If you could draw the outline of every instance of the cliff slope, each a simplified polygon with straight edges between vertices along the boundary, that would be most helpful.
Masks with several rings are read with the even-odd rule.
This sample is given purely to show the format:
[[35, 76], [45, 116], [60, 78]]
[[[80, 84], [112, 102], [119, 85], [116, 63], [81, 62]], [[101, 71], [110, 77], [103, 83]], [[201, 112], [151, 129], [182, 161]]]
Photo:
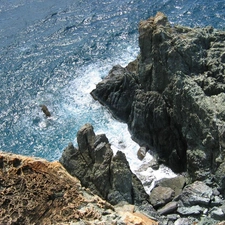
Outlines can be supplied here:
[[91, 93], [93, 97], [107, 107], [117, 119], [127, 123], [133, 138], [136, 142], [157, 152], [160, 161], [166, 164], [176, 172], [187, 171], [192, 181], [197, 180], [215, 179], [224, 192], [225, 184], [222, 170], [224, 173], [225, 126], [225, 32], [216, 30], [211, 27], [201, 28], [192, 28], [180, 26], [172, 26], [168, 21], [167, 17], [162, 13], [158, 12], [156, 16], [140, 22], [139, 29], [139, 39], [140, 53], [136, 60], [124, 68], [118, 65], [113, 67], [108, 76], [101, 81]]
[[3, 225], [27, 225], [62, 224], [87, 225], [128, 224], [157, 225], [158, 223], [139, 213], [134, 211], [134, 207], [128, 206], [121, 208], [114, 207], [108, 203], [81, 186], [80, 181], [76, 178], [69, 175], [59, 162], [49, 162], [43, 159], [22, 156], [0, 152], [0, 224]]

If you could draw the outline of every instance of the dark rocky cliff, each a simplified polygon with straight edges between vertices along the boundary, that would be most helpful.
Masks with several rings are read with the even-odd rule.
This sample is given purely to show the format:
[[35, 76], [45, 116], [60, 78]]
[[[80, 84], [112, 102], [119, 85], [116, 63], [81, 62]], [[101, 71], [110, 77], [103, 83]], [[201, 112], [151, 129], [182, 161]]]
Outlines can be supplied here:
[[127, 123], [133, 139], [142, 146], [146, 146], [156, 152], [160, 160], [176, 172], [187, 171], [192, 181], [197, 180], [203, 180], [215, 178], [223, 190], [225, 184], [222, 173], [217, 171], [224, 171], [225, 127], [225, 32], [216, 30], [211, 27], [201, 28], [192, 28], [180, 26], [171, 26], [164, 14], [158, 12], [155, 17], [141, 22], [139, 26], [139, 39], [140, 53], [136, 60], [124, 68], [118, 65], [112, 68], [108, 76], [99, 83], [91, 93], [93, 97], [107, 107], [117, 119]]
[[105, 199], [112, 204], [115, 205], [121, 202], [125, 202], [132, 204], [139, 205], [148, 198], [148, 197], [140, 181], [130, 169], [129, 164], [124, 153], [119, 150], [114, 157], [107, 137], [103, 134], [99, 135], [95, 135], [93, 128], [91, 124], [85, 124], [78, 132], [77, 137], [78, 149], [71, 144], [65, 149], [59, 161], [67, 170], [71, 175], [76, 177], [80, 180], [82, 185], [89, 188], [92, 192]]

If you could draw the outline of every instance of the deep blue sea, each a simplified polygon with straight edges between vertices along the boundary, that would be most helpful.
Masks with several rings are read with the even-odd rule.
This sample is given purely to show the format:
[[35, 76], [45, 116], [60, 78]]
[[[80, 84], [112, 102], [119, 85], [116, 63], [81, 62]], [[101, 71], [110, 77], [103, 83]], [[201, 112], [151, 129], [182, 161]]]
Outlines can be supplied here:
[[[91, 123], [94, 127], [96, 133], [106, 133], [115, 148], [127, 149], [131, 152], [136, 146], [131, 140], [126, 126], [113, 119], [108, 111], [90, 97], [90, 92], [115, 64], [125, 65], [136, 57], [139, 51], [138, 44], [138, 27], [139, 21], [155, 15], [157, 11], [165, 12], [172, 24], [178, 24], [192, 26], [206, 26], [210, 25], [216, 28], [225, 30], [225, 0], [103, 0], [0, 0], [0, 144], [0, 150], [16, 153], [41, 157], [51, 160], [57, 160], [68, 143], [73, 142], [76, 146], [76, 134], [79, 128], [86, 123]], [[47, 105], [52, 115], [49, 119], [44, 117], [39, 104]]]

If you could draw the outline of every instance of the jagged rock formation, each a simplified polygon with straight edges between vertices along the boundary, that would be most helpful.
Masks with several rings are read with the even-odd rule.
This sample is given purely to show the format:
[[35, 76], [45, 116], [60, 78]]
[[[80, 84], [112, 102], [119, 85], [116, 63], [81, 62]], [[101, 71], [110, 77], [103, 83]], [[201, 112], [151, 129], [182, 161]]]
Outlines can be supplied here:
[[115, 205], [121, 202], [125, 202], [138, 205], [148, 198], [141, 183], [136, 176], [132, 172], [126, 159], [125, 154], [119, 151], [114, 156], [108, 140], [104, 134], [100, 135], [95, 135], [92, 125], [86, 124], [79, 130], [77, 135], [78, 149], [71, 144], [65, 149], [59, 161], [67, 170], [71, 175], [77, 177], [81, 182], [83, 186], [87, 187], [96, 194], [105, 199], [112, 204]]
[[127, 123], [133, 138], [136, 142], [157, 152], [160, 161], [166, 164], [176, 172], [187, 171], [192, 181], [212, 179], [216, 173], [215, 178], [224, 194], [225, 186], [223, 173], [224, 169], [225, 133], [225, 32], [216, 30], [211, 27], [201, 28], [192, 28], [180, 26], [171, 26], [164, 14], [158, 12], [157, 15], [145, 21], [140, 22], [139, 31], [139, 38], [140, 54], [135, 61], [124, 68], [118, 65], [113, 67], [108, 76], [96, 86], [96, 89], [91, 92], [92, 96], [108, 108], [117, 119]]
[[73, 225], [106, 225], [110, 224], [119, 225], [129, 224], [138, 225], [156, 225], [159, 223], [150, 219], [146, 216], [136, 211], [132, 205], [126, 205], [123, 207], [114, 207], [107, 202], [81, 186], [80, 181], [76, 178], [69, 175], [59, 162], [49, 162], [42, 159], [22, 156], [0, 152], [0, 225], [49, 225], [54, 224]]

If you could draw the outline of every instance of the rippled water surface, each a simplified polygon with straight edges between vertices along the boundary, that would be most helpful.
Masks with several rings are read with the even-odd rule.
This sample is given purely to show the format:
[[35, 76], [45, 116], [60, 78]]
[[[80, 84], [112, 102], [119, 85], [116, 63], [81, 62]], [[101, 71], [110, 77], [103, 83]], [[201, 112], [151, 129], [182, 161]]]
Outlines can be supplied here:
[[[139, 21], [154, 15], [158, 11], [165, 12], [172, 24], [179, 24], [191, 26], [202, 26], [211, 25], [220, 29], [225, 29], [225, 1], [191, 0], [135, 0], [108, 0], [104, 1], [92, 0], [1, 0], [0, 9], [0, 133], [0, 149], [9, 152], [43, 157], [49, 160], [55, 160], [59, 158], [63, 150], [70, 141], [75, 143], [76, 133], [81, 126], [86, 123], [92, 123], [97, 133], [102, 132], [106, 133], [115, 149], [137, 149], [136, 145], [131, 141], [125, 125], [114, 120], [106, 109], [93, 100], [89, 93], [102, 78], [106, 75], [113, 65], [120, 64], [124, 66], [138, 55], [138, 25]], [[41, 103], [47, 105], [52, 114], [51, 118], [45, 118], [40, 108]], [[134, 150], [128, 157], [132, 158], [136, 154]]]

